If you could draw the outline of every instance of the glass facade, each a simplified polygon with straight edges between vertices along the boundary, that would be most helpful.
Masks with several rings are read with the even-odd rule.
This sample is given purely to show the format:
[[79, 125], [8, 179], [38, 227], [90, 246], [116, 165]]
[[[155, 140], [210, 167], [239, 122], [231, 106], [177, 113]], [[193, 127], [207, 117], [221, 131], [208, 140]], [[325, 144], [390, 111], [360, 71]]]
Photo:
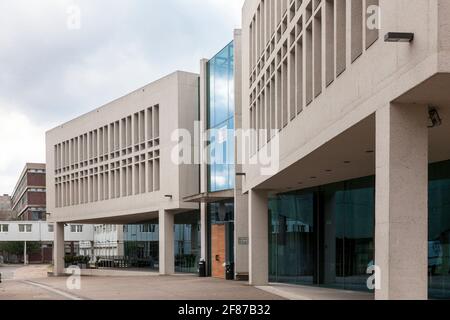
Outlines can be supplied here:
[[270, 200], [270, 219], [271, 223], [270, 238], [270, 273], [271, 281], [305, 284], [314, 284], [353, 290], [365, 290], [367, 278], [366, 269], [373, 263], [374, 255], [374, 201], [373, 178], [365, 178], [312, 189], [300, 192], [276, 196]]
[[[130, 261], [129, 267], [148, 268], [158, 270], [159, 266], [159, 230], [158, 219], [145, 224], [133, 225], [126, 225], [123, 227], [124, 233], [124, 256], [127, 261]], [[183, 273], [196, 273], [200, 256], [200, 250], [201, 246], [200, 239], [200, 214], [198, 210], [193, 212], [183, 213], [175, 215], [174, 238], [175, 271]]]
[[[270, 281], [323, 286], [351, 290], [368, 290], [366, 285], [368, 277], [366, 273], [368, 267], [374, 264], [375, 177], [368, 177], [275, 196], [269, 200], [269, 257]], [[450, 298], [450, 161], [430, 165], [429, 200], [429, 298]]]
[[200, 214], [197, 210], [196, 212], [191, 212], [179, 214], [175, 216], [175, 258], [175, 271], [183, 273], [197, 273], [198, 265], [200, 259], [201, 253], [200, 218]]
[[234, 111], [235, 107], [234, 98], [234, 44], [231, 42], [207, 63], [208, 104], [207, 108], [208, 112], [209, 147], [208, 178], [209, 183], [208, 188], [210, 192], [229, 190], [234, 188]]
[[154, 270], [158, 270], [159, 262], [159, 233], [158, 222], [157, 220], [151, 221], [145, 224], [135, 225], [126, 225], [123, 227], [124, 235], [124, 255], [129, 262], [131, 260], [130, 267], [143, 268], [148, 268]]
[[450, 299], [450, 161], [438, 163], [431, 166], [429, 173], [430, 178], [429, 191], [429, 290], [430, 297], [438, 299]]

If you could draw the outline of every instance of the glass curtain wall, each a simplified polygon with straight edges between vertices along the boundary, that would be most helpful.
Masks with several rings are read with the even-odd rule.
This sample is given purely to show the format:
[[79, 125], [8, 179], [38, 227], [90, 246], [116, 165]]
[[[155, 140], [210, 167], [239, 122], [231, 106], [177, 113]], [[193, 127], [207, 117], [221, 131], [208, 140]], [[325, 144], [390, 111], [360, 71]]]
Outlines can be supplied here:
[[429, 297], [437, 299], [450, 299], [450, 161], [438, 163], [431, 166], [429, 174], [430, 178], [429, 191], [429, 241], [428, 245], [429, 251], [429, 257], [428, 261], [429, 265]]
[[148, 268], [154, 270], [158, 270], [159, 262], [159, 234], [158, 221], [156, 220], [145, 224], [135, 225], [123, 225], [124, 237], [124, 255], [126, 260], [130, 262], [129, 267], [138, 268]]
[[[146, 268], [158, 270], [159, 266], [159, 230], [158, 219], [145, 224], [133, 225], [123, 225], [124, 237], [124, 259], [128, 262], [127, 267], [142, 268]], [[198, 210], [192, 212], [182, 213], [175, 215], [174, 238], [175, 271], [182, 273], [196, 273], [200, 256], [201, 241], [200, 234], [200, 214]]]
[[[375, 177], [368, 177], [319, 187], [303, 191], [274, 196], [269, 200], [270, 232], [269, 236], [270, 280], [274, 282], [281, 282], [318, 285], [351, 290], [367, 290], [366, 284], [368, 277], [366, 271], [374, 262]], [[450, 160], [429, 165], [429, 234], [428, 249], [429, 297], [433, 299], [450, 299]]]
[[175, 271], [182, 273], [196, 273], [201, 253], [200, 218], [200, 213], [196, 211], [194, 212], [184, 213], [175, 215]]
[[234, 97], [234, 44], [231, 42], [207, 63], [208, 105], [207, 109], [208, 111], [209, 147], [208, 186], [209, 192], [223, 191], [234, 188], [234, 112], [235, 108]]
[[269, 261], [270, 265], [270, 273], [271, 281], [304, 284], [314, 284], [314, 278], [316, 277], [315, 260], [317, 232], [314, 210], [315, 197], [313, 193], [306, 192], [297, 194], [280, 195], [272, 199], [269, 204], [271, 225], [269, 245], [270, 249]]
[[375, 207], [374, 178], [364, 178], [326, 186], [318, 189], [320, 199], [319, 208], [319, 218], [321, 225], [320, 242], [324, 244], [318, 248], [323, 266], [319, 265], [321, 272], [319, 284], [330, 287], [342, 288], [348, 290], [367, 290], [367, 270], [374, 262], [374, 237]]
[[353, 290], [367, 290], [367, 268], [373, 263], [374, 255], [374, 199], [373, 178], [364, 178], [283, 195], [278, 195], [270, 199], [269, 207], [270, 211], [270, 281], [304, 284], [311, 284]]

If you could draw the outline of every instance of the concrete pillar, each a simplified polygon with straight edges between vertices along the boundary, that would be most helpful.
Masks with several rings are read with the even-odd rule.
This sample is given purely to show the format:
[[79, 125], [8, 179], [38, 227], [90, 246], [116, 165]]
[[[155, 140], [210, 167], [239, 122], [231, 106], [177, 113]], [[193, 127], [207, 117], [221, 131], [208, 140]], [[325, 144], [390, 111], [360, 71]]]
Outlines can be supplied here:
[[428, 282], [427, 280], [428, 260], [428, 120], [427, 107], [422, 105], [413, 105], [391, 104], [377, 111], [376, 116], [376, 219], [375, 234], [376, 265], [380, 268], [381, 286], [376, 292], [376, 300], [389, 300], [411, 299], [416, 300], [427, 299]]
[[174, 214], [170, 212], [164, 210], [160, 210], [159, 213], [159, 273], [162, 275], [169, 275], [174, 274], [175, 270], [174, 265]]
[[[234, 202], [235, 208], [235, 230], [234, 234], [235, 252], [235, 271], [237, 280], [247, 280], [249, 272], [249, 236], [248, 231], [249, 233], [248, 195], [242, 194], [241, 183], [236, 183], [239, 184], [239, 190], [236, 185]], [[240, 180], [243, 178], [241, 177], [235, 179]]]
[[201, 227], [200, 225], [201, 231], [201, 259], [207, 261], [208, 257], [207, 248], [207, 229], [208, 225], [207, 212], [207, 204], [203, 203], [202, 203], [200, 208], [201, 208], [200, 212], [201, 216]]
[[54, 268], [53, 272], [54, 276], [59, 276], [64, 275], [65, 264], [64, 259], [65, 254], [64, 239], [64, 223], [55, 223], [54, 230], [54, 239], [53, 258]]
[[256, 190], [251, 190], [249, 193], [249, 281], [250, 285], [259, 286], [267, 285], [268, 283], [269, 260], [268, 245], [268, 197], [266, 191]]

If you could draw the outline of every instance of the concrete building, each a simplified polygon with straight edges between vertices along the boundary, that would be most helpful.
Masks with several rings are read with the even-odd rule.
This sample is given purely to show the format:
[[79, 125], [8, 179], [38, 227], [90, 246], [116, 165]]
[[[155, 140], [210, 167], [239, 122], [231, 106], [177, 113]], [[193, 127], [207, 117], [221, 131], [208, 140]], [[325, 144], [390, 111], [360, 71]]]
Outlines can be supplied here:
[[198, 75], [182, 72], [176, 72], [168, 76], [98, 109], [47, 132], [46, 142], [47, 148], [47, 203], [50, 222], [55, 222], [55, 274], [63, 273], [63, 237], [62, 226], [66, 223], [114, 224], [135, 224], [144, 223], [157, 219], [159, 226], [159, 245], [158, 249], [159, 269], [161, 274], [169, 274], [174, 272], [174, 245], [174, 227], [182, 213], [186, 214], [194, 226], [198, 224], [199, 216], [198, 205], [184, 202], [182, 198], [199, 192], [198, 165], [176, 164], [172, 159], [172, 152], [178, 144], [178, 135], [172, 136], [179, 128], [194, 133], [194, 121], [198, 118]]
[[25, 221], [37, 221], [46, 220], [46, 187], [45, 164], [27, 163], [24, 168], [20, 176], [12, 194], [12, 208], [17, 214], [17, 219]]
[[[450, 147], [446, 140], [450, 133], [450, 98], [446, 89], [450, 81], [450, 2], [443, 0], [279, 0], [247, 0], [243, 6], [242, 30], [235, 30], [234, 41], [209, 60], [202, 60], [200, 76], [178, 72], [47, 133], [48, 205], [51, 220], [57, 223], [55, 273], [62, 273], [62, 223], [124, 224], [124, 254], [131, 252], [166, 275], [182, 269], [175, 267], [180, 258], [190, 267], [201, 258], [207, 261], [209, 276], [248, 279], [251, 285], [267, 285], [270, 281], [350, 290], [372, 290], [376, 299], [409, 299], [450, 298]], [[186, 129], [194, 137], [195, 120], [200, 120], [200, 133], [195, 138], [188, 158], [198, 156], [202, 165], [175, 164], [172, 157], [178, 140], [177, 129]], [[178, 248], [174, 225], [185, 231]]]
[[[249, 272], [251, 285], [265, 285], [270, 281], [298, 283], [347, 289], [366, 289], [367, 272], [374, 268], [380, 284], [375, 293], [376, 299], [421, 299], [450, 297], [450, 232], [449, 185], [450, 148], [446, 140], [450, 133], [450, 96], [447, 89], [450, 82], [450, 2], [443, 0], [430, 1], [374, 0], [322, 1], [318, 0], [290, 1], [246, 0], [243, 10], [242, 34], [242, 128], [260, 130], [253, 138], [251, 151], [246, 154], [244, 190], [249, 196]], [[279, 167], [269, 174], [261, 174], [262, 165], [248, 163], [267, 153], [272, 139], [278, 139], [279, 152], [274, 155]]]

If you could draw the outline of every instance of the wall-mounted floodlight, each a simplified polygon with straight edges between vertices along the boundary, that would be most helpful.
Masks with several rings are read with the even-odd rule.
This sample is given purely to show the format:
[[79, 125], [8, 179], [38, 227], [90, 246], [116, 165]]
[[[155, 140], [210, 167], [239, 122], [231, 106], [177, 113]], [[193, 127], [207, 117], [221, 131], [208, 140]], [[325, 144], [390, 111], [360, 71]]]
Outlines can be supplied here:
[[237, 175], [235, 176], [246, 176], [246, 173], [239, 172], [235, 174]]
[[385, 42], [412, 42], [414, 39], [414, 33], [396, 32], [388, 32], [385, 36]]
[[171, 199], [173, 198], [173, 195], [166, 195], [163, 197]]

